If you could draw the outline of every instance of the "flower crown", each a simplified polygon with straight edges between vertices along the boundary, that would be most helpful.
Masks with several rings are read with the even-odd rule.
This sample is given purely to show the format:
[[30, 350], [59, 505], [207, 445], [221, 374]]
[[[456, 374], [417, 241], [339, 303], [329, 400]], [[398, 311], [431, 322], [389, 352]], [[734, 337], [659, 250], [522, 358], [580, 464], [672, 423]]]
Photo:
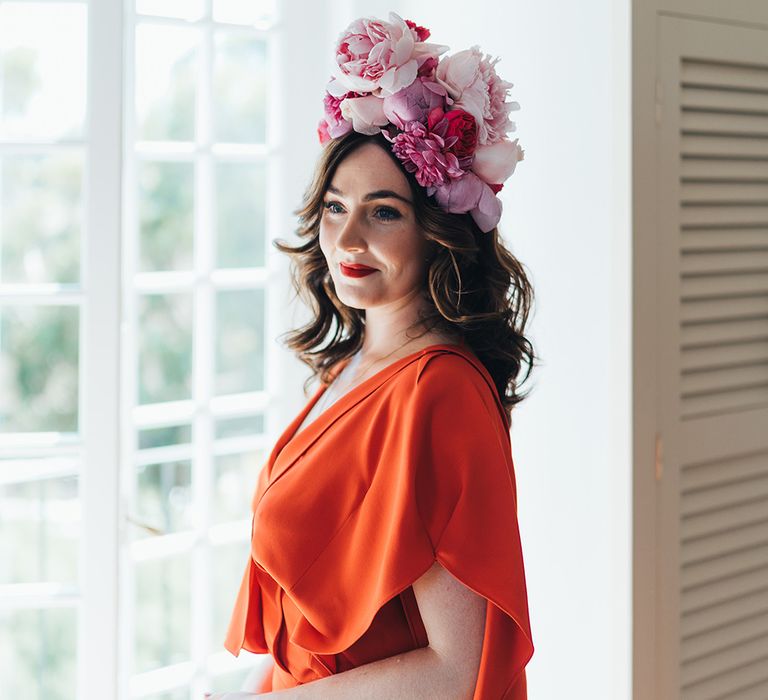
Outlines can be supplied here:
[[499, 223], [503, 204], [496, 195], [525, 153], [516, 140], [512, 141], [504, 136], [517, 128], [508, 113], [521, 107], [517, 102], [506, 102], [507, 92], [514, 85], [499, 78], [494, 67], [497, 61], [481, 53], [478, 46], [438, 59], [450, 47], [425, 42], [431, 31], [390, 11], [389, 22], [371, 17], [356, 19], [340, 34], [336, 48], [336, 70], [326, 87], [323, 118], [318, 125], [318, 136], [321, 144], [352, 131], [370, 135], [382, 133], [391, 144], [394, 154], [444, 210], [453, 213], [470, 213], [481, 231], [489, 232]]

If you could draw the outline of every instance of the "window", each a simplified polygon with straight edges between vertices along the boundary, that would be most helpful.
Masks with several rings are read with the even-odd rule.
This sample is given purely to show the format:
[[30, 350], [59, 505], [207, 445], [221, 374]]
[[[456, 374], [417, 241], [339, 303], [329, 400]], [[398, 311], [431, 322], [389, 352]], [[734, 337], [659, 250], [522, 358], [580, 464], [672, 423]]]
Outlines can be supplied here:
[[204, 690], [235, 690], [257, 659], [244, 652], [235, 660], [221, 645], [248, 554], [250, 494], [273, 441], [267, 430], [270, 317], [269, 241], [276, 235], [267, 204], [277, 156], [273, 134], [276, 7], [268, 2], [213, 0], [40, 1], [0, 1], [0, 677], [9, 696], [29, 698], [147, 698], [153, 700], [201, 697]]

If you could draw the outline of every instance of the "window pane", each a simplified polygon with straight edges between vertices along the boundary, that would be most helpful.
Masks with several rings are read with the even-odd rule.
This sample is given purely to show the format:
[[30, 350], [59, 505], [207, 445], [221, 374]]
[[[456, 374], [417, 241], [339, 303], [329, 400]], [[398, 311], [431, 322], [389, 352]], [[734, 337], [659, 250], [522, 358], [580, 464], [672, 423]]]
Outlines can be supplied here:
[[0, 2], [0, 140], [53, 140], [82, 138], [86, 104], [87, 9], [83, 3], [47, 2]]
[[212, 607], [213, 613], [211, 651], [221, 651], [237, 594], [242, 580], [249, 555], [250, 543], [246, 541], [213, 547], [211, 551], [211, 572]]
[[226, 418], [217, 420], [215, 426], [215, 435], [216, 439], [260, 434], [264, 431], [264, 417], [261, 413], [256, 415], [235, 417], [236, 418]]
[[142, 271], [191, 269], [193, 262], [194, 173], [193, 165], [188, 163], [149, 162], [141, 164], [138, 175], [141, 236], [140, 241], [140, 266]]
[[215, 456], [214, 461], [214, 480], [211, 513], [212, 522], [216, 523], [247, 518], [251, 512], [251, 500], [260, 468], [267, 461], [269, 453], [266, 449], [245, 453]]
[[156, 428], [146, 429], [139, 431], [138, 440], [139, 449], [145, 449], [155, 447], [159, 447], [176, 444], [189, 444], [191, 441], [191, 427], [188, 423], [184, 425], [170, 426]]
[[[137, 501], [135, 509], [139, 520], [143, 523], [166, 534], [191, 528], [192, 524], [191, 464], [189, 460], [176, 462], [144, 465], [137, 466]], [[148, 531], [141, 530], [141, 536], [149, 536]]]
[[135, 563], [136, 587], [135, 642], [135, 672], [141, 672], [189, 660], [190, 652], [190, 620], [191, 616], [190, 593], [190, 563], [187, 555], [179, 555], [172, 557]]
[[53, 431], [76, 432], [78, 428], [78, 353], [79, 311], [77, 307], [59, 306], [15, 306], [5, 305], [0, 308], [0, 431]]
[[138, 326], [140, 337], [139, 403], [147, 403], [185, 399], [191, 398], [192, 322], [192, 300], [189, 294], [143, 295], [139, 300], [139, 319]]
[[250, 290], [220, 291], [217, 295], [216, 312], [217, 316], [216, 351], [216, 391], [217, 395], [259, 390], [264, 388], [263, 366], [264, 360], [264, 291], [260, 289]]
[[181, 27], [159, 25], [139, 24], [136, 29], [136, 104], [137, 138], [141, 140], [193, 140], [195, 136], [195, 106], [199, 34], [197, 30]]
[[78, 549], [81, 517], [77, 476], [70, 476], [24, 483], [8, 484], [0, 488], [0, 584], [43, 582], [76, 583], [78, 576]]
[[212, 103], [214, 122], [214, 140], [223, 142], [264, 143], [266, 135], [266, 94], [267, 78], [266, 45], [264, 41], [238, 32], [218, 32], [215, 36], [215, 53]]
[[266, 163], [259, 163], [219, 163], [216, 167], [216, 194], [218, 263], [219, 267], [230, 267], [265, 266], [266, 190]]
[[173, 17], [193, 21], [202, 17], [204, 4], [203, 0], [136, 0], [136, 12], [140, 14]]
[[274, 19], [275, 8], [273, 0], [251, 0], [247, 2], [240, 0], [213, 0], [213, 16], [215, 21], [237, 24], [263, 26]]
[[0, 610], [0, 678], [2, 682], [3, 697], [30, 700], [76, 700], [76, 663], [75, 656], [77, 633], [76, 611], [72, 608], [52, 608], [48, 609]]
[[83, 214], [82, 206], [83, 155], [79, 151], [46, 155], [24, 156], [6, 156], [0, 159], [0, 279], [5, 283], [73, 283], [79, 281], [80, 241]]

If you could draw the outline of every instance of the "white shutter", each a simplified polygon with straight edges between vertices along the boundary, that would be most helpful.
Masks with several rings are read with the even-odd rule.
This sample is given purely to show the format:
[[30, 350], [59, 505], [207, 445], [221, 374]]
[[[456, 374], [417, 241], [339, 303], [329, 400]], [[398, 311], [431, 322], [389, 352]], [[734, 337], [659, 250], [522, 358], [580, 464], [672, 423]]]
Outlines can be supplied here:
[[664, 16], [659, 19], [658, 94], [658, 218], [657, 391], [662, 470], [658, 486], [658, 666], [663, 697], [691, 700], [766, 700], [768, 696], [768, 30]]

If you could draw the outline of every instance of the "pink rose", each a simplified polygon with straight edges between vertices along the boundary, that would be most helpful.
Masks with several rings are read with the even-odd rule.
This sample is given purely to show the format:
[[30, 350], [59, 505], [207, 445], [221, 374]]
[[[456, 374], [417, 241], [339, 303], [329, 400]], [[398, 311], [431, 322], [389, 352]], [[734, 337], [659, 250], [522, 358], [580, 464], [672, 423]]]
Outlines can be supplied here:
[[511, 176], [518, 162], [524, 159], [524, 151], [518, 144], [518, 139], [511, 141], [505, 139], [490, 145], [481, 145], [477, 147], [474, 159], [471, 166], [471, 170], [486, 183], [501, 183]]
[[413, 29], [396, 13], [390, 12], [388, 22], [374, 18], [360, 18], [352, 22], [340, 36], [336, 50], [337, 80], [349, 90], [370, 93], [383, 97], [392, 94], [409, 85], [416, 79], [419, 69], [424, 62], [447, 51], [449, 47], [425, 43], [420, 37], [428, 37], [428, 31], [418, 27]]
[[509, 112], [520, 108], [518, 102], [506, 102], [507, 91], [514, 85], [499, 78], [494, 67], [499, 58], [491, 62], [488, 56], [484, 57], [477, 46], [473, 47], [442, 59], [436, 68], [435, 79], [446, 88], [448, 94], [454, 101], [454, 107], [462, 109], [473, 115], [478, 125], [478, 143], [482, 145], [494, 143], [503, 138], [507, 131], [515, 131], [515, 123], [509, 120]]

